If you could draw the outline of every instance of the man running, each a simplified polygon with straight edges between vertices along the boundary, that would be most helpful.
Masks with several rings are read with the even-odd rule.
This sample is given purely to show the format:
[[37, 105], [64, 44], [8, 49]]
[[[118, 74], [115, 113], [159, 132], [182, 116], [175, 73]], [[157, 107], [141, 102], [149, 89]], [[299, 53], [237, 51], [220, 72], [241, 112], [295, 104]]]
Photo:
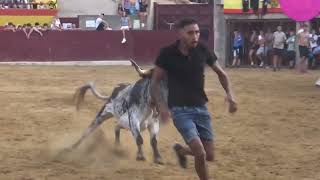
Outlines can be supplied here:
[[[160, 85], [160, 81], [166, 77], [168, 81], [168, 91], [169, 89], [168, 103], [173, 121], [175, 126], [184, 139], [188, 146], [184, 146], [180, 144], [175, 144], [174, 149], [178, 157], [180, 165], [185, 168], [186, 166], [186, 155], [194, 156], [195, 162], [195, 168], [200, 180], [208, 180], [209, 178], [206, 161], [214, 161], [214, 144], [212, 127], [210, 114], [205, 104], [208, 100], [204, 90], [204, 74], [205, 64], [209, 65], [214, 72], [218, 75], [221, 84], [226, 92], [226, 99], [229, 105], [229, 112], [233, 113], [237, 111], [237, 106], [231, 90], [229, 81], [227, 76], [223, 69], [219, 66], [216, 55], [210, 52], [207, 47], [199, 43], [200, 30], [196, 21], [192, 19], [182, 19], [177, 26], [178, 30], [179, 40], [171, 45], [161, 49], [160, 54], [155, 62], [156, 66], [153, 72], [151, 87], [151, 93], [156, 103], [159, 96]], [[159, 111], [162, 121], [167, 121], [169, 114], [166, 107], [159, 107]]]

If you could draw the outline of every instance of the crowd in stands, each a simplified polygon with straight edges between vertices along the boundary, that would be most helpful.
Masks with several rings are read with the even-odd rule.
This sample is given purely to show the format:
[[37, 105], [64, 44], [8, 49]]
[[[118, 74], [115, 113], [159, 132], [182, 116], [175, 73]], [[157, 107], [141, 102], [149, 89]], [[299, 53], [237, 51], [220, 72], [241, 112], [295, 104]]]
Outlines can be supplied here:
[[49, 0], [45, 1], [37, 0], [0, 0], [0, 9], [53, 9], [57, 8], [57, 0]]
[[[244, 57], [244, 36], [238, 30], [234, 31], [233, 40], [233, 57], [234, 57], [231, 67], [239, 67], [243, 60], [247, 58], [249, 61], [249, 65], [253, 67], [270, 68], [277, 72], [283, 64], [289, 65], [290, 68], [296, 68], [301, 73], [305, 73], [309, 67], [309, 69], [317, 69], [320, 65], [320, 26], [318, 30], [312, 29], [306, 24], [302, 24], [301, 28], [297, 32], [293, 29], [283, 32], [282, 27], [278, 26], [274, 32], [269, 28], [266, 32], [262, 30], [259, 31], [253, 30], [249, 40], [250, 45], [248, 52], [248, 57]], [[296, 59], [297, 51], [299, 51], [299, 57]], [[267, 58], [271, 55], [271, 58]]]
[[0, 27], [0, 31], [6, 31], [19, 32], [23, 32], [28, 40], [29, 38], [30, 40], [30, 36], [32, 33], [36, 33], [40, 35], [41, 36], [43, 36], [43, 32], [54, 30], [60, 31], [63, 30], [79, 30], [79, 28], [77, 28], [75, 24], [71, 24], [70, 26], [63, 27], [59, 19], [59, 18], [54, 17], [56, 18], [53, 18], [52, 23], [50, 24], [45, 23], [41, 25], [40, 23], [36, 22], [34, 25], [30, 23], [25, 24], [21, 25], [16, 25], [11, 22], [10, 22], [6, 25], [2, 27]]
[[122, 2], [118, 4], [118, 15], [121, 16], [123, 15], [123, 11], [124, 12], [129, 16], [139, 16], [140, 21], [142, 29], [144, 27], [145, 27], [147, 16], [147, 12], [148, 4], [147, 0], [122, 0]]

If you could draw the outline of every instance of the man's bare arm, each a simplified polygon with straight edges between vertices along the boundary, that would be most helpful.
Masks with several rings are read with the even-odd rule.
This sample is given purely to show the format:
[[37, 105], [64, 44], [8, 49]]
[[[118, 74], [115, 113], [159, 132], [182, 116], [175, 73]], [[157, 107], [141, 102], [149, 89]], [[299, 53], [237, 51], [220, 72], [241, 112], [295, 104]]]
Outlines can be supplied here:
[[163, 78], [164, 77], [166, 72], [161, 68], [156, 66], [154, 69], [152, 76], [151, 87], [151, 96], [153, 100], [157, 101], [160, 95], [160, 82]]
[[33, 26], [33, 30], [38, 33], [41, 35], [39, 36], [43, 36], [43, 34], [38, 28], [34, 27]]
[[233, 113], [237, 111], [237, 107], [235, 99], [233, 93], [231, 89], [230, 82], [226, 73], [221, 67], [218, 62], [215, 62], [211, 67], [213, 71], [217, 74], [220, 82], [225, 91], [227, 96], [226, 97], [227, 102], [228, 100], [229, 106], [229, 112]]
[[159, 109], [160, 117], [162, 120], [163, 121], [167, 121], [169, 116], [168, 109], [161, 103], [158, 102], [161, 102], [160, 96], [161, 97], [160, 83], [166, 74], [166, 71], [163, 69], [157, 66], [156, 66], [153, 71], [152, 77], [150, 91], [151, 89], [151, 97], [154, 102], [155, 100], [155, 103], [158, 103], [157, 105]]

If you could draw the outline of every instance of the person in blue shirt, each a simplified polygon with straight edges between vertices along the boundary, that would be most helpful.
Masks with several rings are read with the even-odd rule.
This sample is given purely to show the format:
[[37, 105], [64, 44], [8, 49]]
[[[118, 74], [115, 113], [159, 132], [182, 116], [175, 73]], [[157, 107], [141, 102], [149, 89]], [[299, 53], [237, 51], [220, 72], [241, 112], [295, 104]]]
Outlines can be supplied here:
[[232, 65], [234, 68], [235, 66], [239, 67], [240, 65], [243, 53], [242, 54], [243, 50], [243, 38], [240, 33], [236, 30], [234, 32], [233, 49], [233, 55], [234, 57]]

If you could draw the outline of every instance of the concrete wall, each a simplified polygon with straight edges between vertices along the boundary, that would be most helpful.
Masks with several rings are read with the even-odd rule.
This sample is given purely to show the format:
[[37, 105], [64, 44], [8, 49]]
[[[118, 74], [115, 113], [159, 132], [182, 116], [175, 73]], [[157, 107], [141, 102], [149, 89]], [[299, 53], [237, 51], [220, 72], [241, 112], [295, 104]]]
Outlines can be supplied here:
[[58, 5], [59, 11], [58, 16], [61, 17], [76, 17], [79, 15], [94, 15], [102, 13], [104, 13], [107, 15], [115, 15], [117, 10], [117, 4], [115, 0], [59, 0], [59, 7]]

